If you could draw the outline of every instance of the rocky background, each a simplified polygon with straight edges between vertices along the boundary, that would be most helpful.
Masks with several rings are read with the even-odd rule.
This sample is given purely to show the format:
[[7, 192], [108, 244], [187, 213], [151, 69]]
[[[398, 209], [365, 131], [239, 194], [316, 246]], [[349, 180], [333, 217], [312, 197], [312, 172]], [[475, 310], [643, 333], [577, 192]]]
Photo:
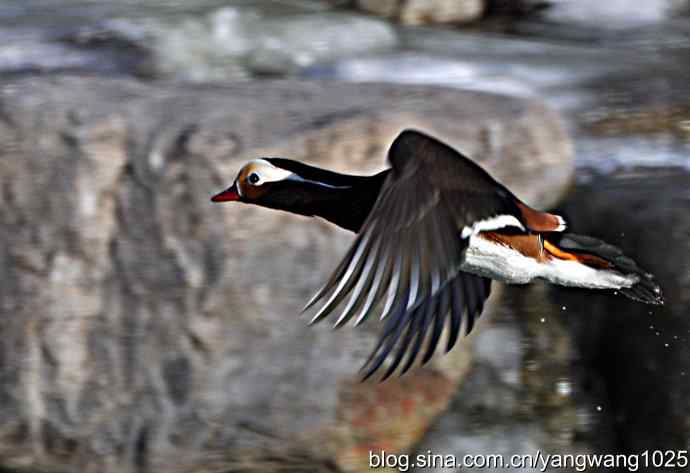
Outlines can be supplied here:
[[[685, 0], [657, 0], [633, 7], [627, 2], [460, 1], [162, 0], [100, 2], [83, 0], [6, 0], [0, 7], [0, 308], [0, 472], [367, 472], [370, 451], [447, 454], [620, 453], [688, 448], [690, 436], [690, 247], [690, 31]], [[490, 303], [473, 334], [428, 366], [384, 383], [358, 383], [357, 370], [373, 346], [379, 327], [375, 321], [359, 329], [308, 326], [298, 311], [335, 265], [353, 237], [323, 222], [241, 205], [211, 205], [209, 196], [228, 185], [243, 162], [257, 156], [287, 156], [345, 172], [371, 173], [383, 167], [387, 144], [407, 126], [432, 132], [477, 160], [525, 200], [538, 207], [559, 206], [575, 231], [600, 237], [620, 246], [659, 278], [669, 302], [662, 308], [646, 307], [610, 294], [561, 289], [538, 283], [523, 288], [495, 285]]]

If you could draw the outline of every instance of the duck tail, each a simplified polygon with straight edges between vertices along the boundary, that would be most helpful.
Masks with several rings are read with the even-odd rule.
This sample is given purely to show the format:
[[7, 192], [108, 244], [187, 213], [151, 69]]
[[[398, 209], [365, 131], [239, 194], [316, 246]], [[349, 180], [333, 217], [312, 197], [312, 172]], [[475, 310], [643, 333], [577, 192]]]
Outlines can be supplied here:
[[544, 240], [544, 249], [557, 259], [575, 260], [587, 266], [599, 269], [613, 270], [624, 275], [633, 275], [637, 277], [637, 282], [631, 286], [617, 289], [620, 293], [633, 300], [654, 305], [663, 305], [664, 301], [663, 295], [660, 287], [653, 275], [643, 270], [630, 258], [624, 255], [621, 249], [593, 237], [568, 233], [562, 234], [558, 242]]

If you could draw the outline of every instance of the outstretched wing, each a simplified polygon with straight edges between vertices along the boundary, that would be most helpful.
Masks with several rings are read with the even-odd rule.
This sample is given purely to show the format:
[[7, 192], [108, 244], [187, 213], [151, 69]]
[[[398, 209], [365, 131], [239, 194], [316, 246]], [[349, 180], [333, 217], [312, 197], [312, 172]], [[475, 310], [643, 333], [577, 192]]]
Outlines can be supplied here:
[[[415, 131], [405, 131], [393, 142], [388, 156], [392, 168], [371, 211], [349, 251], [323, 287], [306, 305], [305, 310], [325, 298], [324, 302], [312, 319], [312, 323], [322, 320], [348, 298], [334, 325], [338, 327], [354, 317], [356, 326], [376, 311], [387, 320], [377, 346], [363, 367], [365, 379], [372, 375], [392, 352], [394, 357], [382, 379], [389, 377], [408, 354], [401, 373], [411, 368], [427, 337], [428, 343], [422, 362], [427, 362], [433, 353], [445, 325], [449, 325], [450, 331], [447, 350], [451, 349], [456, 342], [463, 320], [468, 334], [490, 293], [490, 279], [459, 271], [469, 239], [473, 233], [510, 226], [526, 232], [534, 219], [525, 218], [520, 201], [476, 164], [441, 142]], [[549, 215], [524, 207], [540, 215]]]

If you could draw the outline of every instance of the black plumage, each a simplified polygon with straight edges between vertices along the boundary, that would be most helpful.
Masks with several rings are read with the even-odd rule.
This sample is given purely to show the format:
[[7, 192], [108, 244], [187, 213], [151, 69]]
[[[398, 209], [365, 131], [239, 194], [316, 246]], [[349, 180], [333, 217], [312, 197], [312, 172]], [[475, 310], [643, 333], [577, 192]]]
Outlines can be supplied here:
[[628, 288], [619, 288], [620, 293], [631, 299], [648, 304], [659, 305], [663, 304], [663, 297], [653, 275], [640, 268], [635, 261], [624, 255], [622, 249], [590, 236], [567, 233], [558, 240], [559, 247], [574, 254], [595, 255], [609, 262], [621, 271], [638, 276], [639, 280], [636, 284]]
[[462, 229], [480, 220], [507, 214], [521, 218], [516, 198], [478, 166], [446, 145], [419, 132], [405, 131], [392, 144], [389, 154], [392, 169], [381, 186], [381, 190], [349, 251], [329, 280], [307, 305], [306, 309], [327, 296], [326, 301], [311, 321], [316, 322], [327, 316], [350, 294], [351, 299], [335, 323], [336, 328], [350, 319], [358, 308], [356, 324], [364, 320], [385, 302], [380, 318], [388, 318], [379, 342], [364, 368], [366, 379], [378, 369], [389, 354], [396, 352], [384, 379], [399, 365], [406, 352], [409, 356], [402, 373], [410, 368], [418, 355], [430, 325], [435, 320], [424, 362], [428, 361], [439, 339], [447, 318], [450, 329], [447, 351], [455, 345], [463, 318], [468, 334], [490, 293], [490, 279], [459, 271], [468, 238], [462, 236]]

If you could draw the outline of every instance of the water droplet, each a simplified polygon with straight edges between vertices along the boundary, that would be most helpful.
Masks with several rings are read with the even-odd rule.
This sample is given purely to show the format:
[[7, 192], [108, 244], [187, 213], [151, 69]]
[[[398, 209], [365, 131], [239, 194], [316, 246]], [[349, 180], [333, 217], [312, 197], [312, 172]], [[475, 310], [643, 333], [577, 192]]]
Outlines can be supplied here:
[[596, 410], [599, 412], [600, 412], [604, 409], [603, 408], [601, 405], [597, 405], [599, 406], [596, 406]]
[[545, 323], [546, 321], [546, 319], [542, 317], [540, 320], [541, 323]]
[[568, 396], [572, 393], [572, 388], [571, 383], [567, 380], [561, 380], [556, 383], [556, 390], [559, 395], [564, 396]]

